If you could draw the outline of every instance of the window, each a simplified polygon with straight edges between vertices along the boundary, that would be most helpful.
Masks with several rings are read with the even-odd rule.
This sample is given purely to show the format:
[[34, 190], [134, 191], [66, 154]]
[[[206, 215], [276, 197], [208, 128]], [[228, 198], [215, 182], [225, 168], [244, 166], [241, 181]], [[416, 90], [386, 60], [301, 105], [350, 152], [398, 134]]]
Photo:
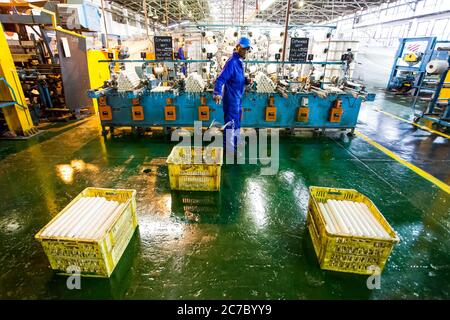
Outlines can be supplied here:
[[112, 20], [115, 22], [122, 24], [127, 24], [127, 19], [120, 14], [122, 13], [112, 12]]
[[426, 36], [427, 32], [427, 30], [429, 22], [427, 20], [426, 22], [422, 22], [418, 23], [417, 27], [416, 36]]
[[448, 24], [448, 19], [439, 19], [441, 20], [436, 20], [432, 31], [431, 34], [437, 36], [442, 36], [442, 38], [444, 38], [446, 29], [446, 27]]
[[425, 7], [429, 8], [432, 7], [436, 6], [436, 0], [426, 0], [424, 6]]

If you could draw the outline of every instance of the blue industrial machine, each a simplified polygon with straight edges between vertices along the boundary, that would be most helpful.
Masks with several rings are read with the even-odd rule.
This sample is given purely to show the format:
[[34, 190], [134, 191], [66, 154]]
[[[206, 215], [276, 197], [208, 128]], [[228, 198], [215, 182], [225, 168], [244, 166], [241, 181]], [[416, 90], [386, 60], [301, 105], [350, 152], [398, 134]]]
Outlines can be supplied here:
[[[421, 119], [429, 120], [438, 125], [450, 128], [450, 45], [450, 41], [437, 41], [433, 52], [431, 58], [426, 67], [426, 73], [422, 82], [417, 92], [412, 106], [414, 113], [414, 121], [417, 122]], [[419, 101], [425, 101], [427, 105], [419, 107]]]
[[404, 94], [409, 93], [416, 94], [426, 73], [426, 67], [432, 56], [436, 43], [436, 37], [421, 37], [417, 38], [403, 38], [399, 39], [400, 43], [399, 47], [397, 51], [387, 87], [387, 90]]
[[[98, 99], [100, 118], [104, 133], [117, 127], [147, 128], [157, 126], [167, 128], [192, 127], [195, 121], [201, 121], [204, 127], [210, 126], [213, 121], [224, 124], [222, 107], [213, 101], [213, 78], [202, 92], [187, 92], [184, 78], [171, 81], [167, 79], [155, 79], [155, 77], [147, 77], [149, 66], [159, 63], [171, 65], [174, 70], [179, 61], [135, 60], [121, 60], [122, 63], [141, 62], [143, 66], [142, 76], [139, 85], [129, 90], [119, 90], [117, 75], [102, 87], [88, 92], [89, 97]], [[255, 91], [255, 86], [247, 88], [242, 103], [243, 110], [241, 127], [268, 128], [312, 128], [324, 130], [329, 129], [349, 129], [353, 132], [356, 125], [361, 104], [364, 100], [373, 101], [376, 95], [366, 92], [363, 85], [349, 81], [345, 76], [339, 83], [326, 85], [322, 82], [309, 79], [302, 82], [285, 79], [279, 80], [273, 93], [263, 93]], [[330, 62], [290, 62], [285, 65], [300, 64], [340, 64], [345, 70], [346, 59], [342, 61]], [[279, 61], [247, 61], [245, 65], [262, 63], [279, 64], [283, 69], [284, 63]], [[183, 63], [212, 63], [208, 60], [187, 60]], [[159, 89], [163, 83], [170, 83], [162, 93]], [[103, 62], [115, 63], [114, 59]]]

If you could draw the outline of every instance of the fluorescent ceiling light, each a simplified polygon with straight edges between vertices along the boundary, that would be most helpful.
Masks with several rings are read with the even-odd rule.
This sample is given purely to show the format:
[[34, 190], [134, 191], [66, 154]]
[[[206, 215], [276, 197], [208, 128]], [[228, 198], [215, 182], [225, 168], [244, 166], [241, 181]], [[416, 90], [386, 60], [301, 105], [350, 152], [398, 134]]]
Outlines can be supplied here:
[[267, 10], [276, 0], [268, 0], [264, 1], [261, 5], [260, 10], [263, 11]]

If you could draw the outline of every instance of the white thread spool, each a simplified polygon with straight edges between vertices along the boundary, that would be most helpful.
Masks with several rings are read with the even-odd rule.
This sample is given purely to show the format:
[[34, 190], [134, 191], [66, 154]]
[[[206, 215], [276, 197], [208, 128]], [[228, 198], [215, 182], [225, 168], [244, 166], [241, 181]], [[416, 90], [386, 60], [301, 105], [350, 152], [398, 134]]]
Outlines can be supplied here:
[[433, 60], [429, 62], [426, 67], [426, 71], [428, 74], [437, 75], [441, 74], [445, 72], [449, 69], [449, 65], [448, 61], [444, 60]]

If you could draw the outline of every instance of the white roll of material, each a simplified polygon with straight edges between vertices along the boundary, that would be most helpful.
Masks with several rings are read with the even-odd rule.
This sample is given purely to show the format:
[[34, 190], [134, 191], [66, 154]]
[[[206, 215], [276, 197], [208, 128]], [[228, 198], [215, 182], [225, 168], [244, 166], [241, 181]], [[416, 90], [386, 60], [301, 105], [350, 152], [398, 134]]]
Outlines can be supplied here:
[[426, 72], [429, 74], [436, 75], [441, 74], [448, 70], [449, 69], [449, 65], [448, 61], [444, 60], [433, 60], [429, 62], [426, 67]]

